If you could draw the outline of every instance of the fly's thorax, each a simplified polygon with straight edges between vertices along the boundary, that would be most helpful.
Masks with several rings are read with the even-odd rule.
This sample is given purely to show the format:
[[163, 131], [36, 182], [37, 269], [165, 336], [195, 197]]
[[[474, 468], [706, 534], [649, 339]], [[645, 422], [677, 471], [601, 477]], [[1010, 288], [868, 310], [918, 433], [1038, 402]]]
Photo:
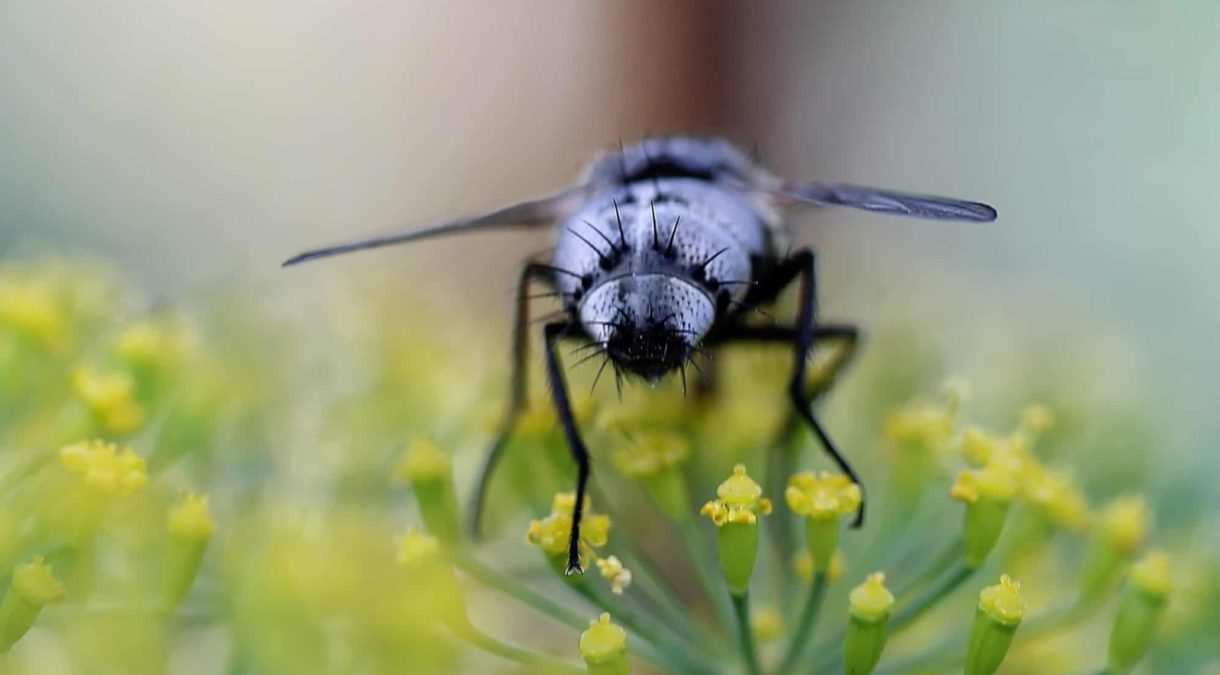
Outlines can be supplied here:
[[686, 278], [667, 274], [644, 274], [612, 277], [591, 288], [581, 301], [578, 310], [580, 321], [590, 337], [604, 346], [608, 355], [619, 367], [652, 381], [683, 366], [688, 360], [701, 339], [711, 328], [716, 319], [716, 301], [714, 295], [700, 285]]
[[766, 252], [766, 234], [747, 205], [719, 191], [685, 181], [672, 181], [653, 186], [635, 185], [593, 199], [561, 223], [552, 260], [554, 266], [567, 271], [556, 278], [560, 290], [572, 305], [582, 303], [585, 295], [608, 278], [659, 274], [684, 279], [714, 297], [721, 295], [736, 299], [747, 290], [752, 276], [752, 259]]

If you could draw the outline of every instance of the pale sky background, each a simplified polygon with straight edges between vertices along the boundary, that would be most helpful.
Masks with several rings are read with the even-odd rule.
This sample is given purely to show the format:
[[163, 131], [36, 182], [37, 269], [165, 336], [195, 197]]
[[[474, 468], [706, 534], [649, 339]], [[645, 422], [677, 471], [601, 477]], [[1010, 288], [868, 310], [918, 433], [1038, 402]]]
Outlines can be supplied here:
[[304, 247], [493, 206], [570, 181], [590, 153], [648, 133], [687, 130], [725, 134], [758, 150], [783, 175], [875, 184], [991, 201], [1002, 219], [992, 227], [923, 224], [827, 210], [807, 219], [802, 238], [819, 246], [826, 312], [873, 325], [894, 311], [922, 318], [972, 375], [1029, 347], [1067, 341], [1083, 361], [1112, 359], [1115, 377], [1095, 383], [1123, 402], [1149, 395], [1174, 435], [1165, 443], [1215, 473], [1220, 393], [1220, 273], [1214, 261], [1220, 248], [1220, 86], [1220, 3], [1089, 2], [621, 3], [522, 2], [514, 3], [285, 2], [8, 1], [0, 36], [0, 252], [63, 250], [108, 256], [164, 297], [186, 296], [205, 283], [239, 280], [272, 293], [323, 287], [364, 268], [401, 268], [415, 282], [496, 317], [487, 330], [506, 329], [505, 293], [522, 256], [546, 246], [546, 237], [513, 234], [438, 243], [283, 273], [277, 262]]

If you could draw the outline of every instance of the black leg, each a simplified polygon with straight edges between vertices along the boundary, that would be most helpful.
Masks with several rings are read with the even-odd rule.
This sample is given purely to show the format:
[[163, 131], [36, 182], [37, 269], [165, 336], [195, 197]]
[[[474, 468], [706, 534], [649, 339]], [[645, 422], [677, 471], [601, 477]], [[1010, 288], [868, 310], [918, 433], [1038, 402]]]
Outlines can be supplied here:
[[527, 386], [526, 369], [528, 338], [530, 281], [551, 281], [552, 272], [547, 266], [536, 263], [529, 263], [522, 269], [516, 291], [511, 351], [511, 371], [508, 402], [494, 441], [485, 454], [484, 460], [472, 498], [469, 526], [472, 534], [478, 536], [481, 526], [482, 515], [491, 479], [498, 462], [519, 419], [526, 407]]
[[578, 469], [576, 492], [569, 536], [568, 558], [565, 574], [583, 574], [583, 568], [579, 557], [580, 525], [590, 468], [589, 455], [581, 437], [570, 407], [568, 394], [555, 344], [572, 330], [572, 325], [568, 322], [546, 324], [544, 329], [546, 370], [553, 402], [558, 419], [563, 429], [570, 453]]
[[[717, 341], [756, 340], [792, 342], [794, 349], [793, 365], [788, 394], [797, 417], [806, 423], [839, 469], [864, 491], [863, 485], [850, 465], [840, 453], [812, 411], [812, 397], [821, 392], [816, 388], [812, 391], [806, 390], [805, 383], [808, 355], [816, 340], [834, 336], [844, 340], [853, 351], [858, 339], [856, 328], [848, 326], [829, 326], [819, 329], [816, 324], [817, 306], [816, 271], [813, 251], [801, 249], [780, 263], [758, 290], [772, 293], [799, 274], [800, 280], [798, 314], [795, 326], [750, 326], [736, 323], [715, 335]], [[852, 527], [861, 527], [865, 514], [864, 498], [852, 523]], [[847, 361], [845, 356], [839, 365]]]

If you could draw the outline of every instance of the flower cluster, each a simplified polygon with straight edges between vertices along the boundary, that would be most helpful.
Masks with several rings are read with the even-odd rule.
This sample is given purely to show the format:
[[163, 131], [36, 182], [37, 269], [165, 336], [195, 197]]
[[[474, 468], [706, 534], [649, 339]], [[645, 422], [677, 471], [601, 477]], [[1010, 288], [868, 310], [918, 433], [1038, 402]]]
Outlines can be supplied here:
[[[908, 347], [869, 352], [877, 369], [866, 387], [829, 390], [847, 356], [829, 345], [814, 351], [805, 387], [834, 400], [817, 410], [869, 491], [845, 474], [829, 472], [817, 439], [793, 416], [784, 390], [792, 353], [763, 344], [716, 352], [717, 374], [684, 395], [680, 381], [651, 389], [607, 386], [585, 397], [598, 373], [571, 369], [573, 408], [595, 467], [580, 505], [571, 489], [577, 471], [542, 386], [527, 389], [523, 415], [512, 424], [480, 424], [481, 410], [502, 409], [500, 360], [441, 308], [376, 290], [357, 289], [361, 302], [312, 303], [307, 324], [335, 326], [325, 339], [299, 340], [294, 317], [261, 307], [255, 293], [209, 299], [204, 306], [154, 308], [98, 266], [56, 263], [0, 266], [0, 571], [7, 584], [0, 605], [0, 647], [14, 670], [37, 672], [46, 663], [102, 663], [115, 672], [165, 672], [213, 641], [232, 672], [485, 672], [512, 661], [518, 672], [620, 674], [630, 672], [717, 673], [1030, 672], [1127, 671], [1144, 661], [1155, 671], [1199, 669], [1198, 648], [1220, 630], [1218, 580], [1186, 518], [1156, 520], [1153, 507], [1194, 514], [1180, 495], [1141, 491], [1140, 476], [1099, 481], [1079, 457], [1107, 418], [1086, 400], [1008, 409], [987, 399], [968, 405], [967, 385], [953, 380], [932, 398], [913, 392], [937, 363]], [[495, 468], [481, 501], [481, 533], [466, 489], [483, 466]], [[585, 574], [565, 575], [573, 513], [582, 515], [578, 551]], [[977, 422], [1000, 414], [1017, 420], [1001, 430]], [[507, 428], [490, 461], [476, 456]], [[437, 330], [419, 331], [417, 318], [427, 315]]]

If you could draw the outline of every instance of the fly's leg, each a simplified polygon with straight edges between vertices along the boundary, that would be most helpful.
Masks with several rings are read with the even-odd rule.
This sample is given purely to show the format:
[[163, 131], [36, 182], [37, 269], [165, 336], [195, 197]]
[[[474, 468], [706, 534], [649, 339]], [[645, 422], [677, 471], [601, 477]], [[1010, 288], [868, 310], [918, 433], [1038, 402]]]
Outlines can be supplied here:
[[817, 293], [815, 259], [813, 252], [803, 248], [791, 257], [791, 261], [800, 268], [799, 306], [795, 327], [793, 371], [789, 386], [789, 396], [797, 413], [819, 439], [825, 451], [838, 466], [861, 490], [861, 502], [851, 526], [857, 528], [863, 524], [865, 512], [864, 488], [852, 467], [839, 452], [827, 433], [813, 413], [809, 395], [805, 388], [805, 377], [807, 366], [807, 356], [814, 343], [816, 332]]
[[544, 331], [546, 372], [553, 402], [558, 420], [562, 427], [569, 450], [578, 470], [576, 492], [569, 536], [568, 556], [565, 574], [583, 574], [583, 569], [579, 555], [580, 527], [590, 466], [589, 455], [581, 437], [571, 410], [567, 389], [556, 348], [557, 342], [571, 331], [572, 325], [568, 322], [546, 324]]
[[469, 523], [471, 534], [477, 537], [480, 532], [483, 512], [491, 478], [515, 427], [526, 408], [528, 337], [530, 286], [532, 281], [550, 282], [552, 272], [547, 266], [537, 263], [528, 263], [521, 271], [516, 291], [510, 363], [511, 370], [508, 402], [494, 441], [485, 454], [484, 460], [472, 498]]
[[[834, 372], [848, 361], [858, 342], [858, 331], [852, 326], [827, 326], [821, 329], [816, 325], [817, 309], [816, 271], [814, 253], [808, 249], [801, 249], [779, 263], [766, 280], [762, 280], [756, 290], [761, 296], [774, 295], [796, 277], [800, 278], [798, 315], [794, 326], [750, 326], [737, 323], [716, 336], [720, 341], [745, 340], [787, 342], [793, 345], [793, 364], [788, 393], [796, 416], [810, 428], [826, 452], [839, 468], [845, 474], [864, 491], [863, 486], [851, 466], [840, 453], [812, 410], [812, 400], [826, 390], [833, 381]], [[836, 339], [843, 344], [841, 355], [831, 362], [817, 383], [807, 389], [806, 380], [809, 353], [817, 340]], [[862, 525], [866, 507], [863, 499], [851, 526], [858, 527]]]

